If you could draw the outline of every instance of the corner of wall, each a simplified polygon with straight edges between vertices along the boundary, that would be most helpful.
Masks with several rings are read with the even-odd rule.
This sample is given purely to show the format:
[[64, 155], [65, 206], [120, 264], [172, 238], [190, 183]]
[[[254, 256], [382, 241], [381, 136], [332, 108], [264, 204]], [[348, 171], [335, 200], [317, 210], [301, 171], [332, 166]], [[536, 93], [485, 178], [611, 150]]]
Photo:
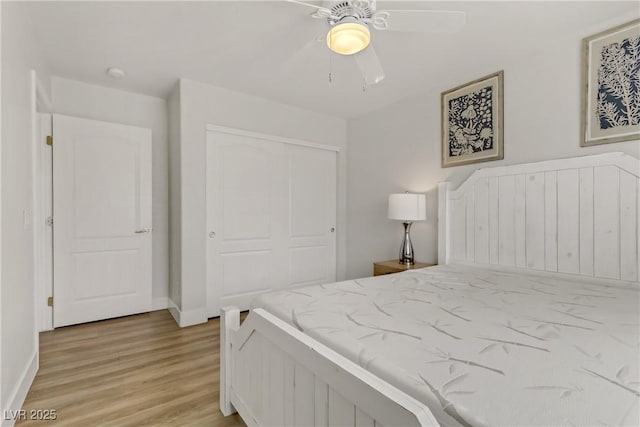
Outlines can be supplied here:
[[[34, 129], [37, 94], [33, 70], [37, 70], [43, 94], [48, 95], [50, 88], [50, 69], [40, 43], [34, 35], [29, 18], [29, 8], [20, 2], [2, 2], [1, 9], [2, 67], [2, 166], [2, 178], [1, 199], [3, 217], [1, 229], [2, 239], [2, 282], [0, 359], [0, 408], [3, 412], [21, 408], [38, 369], [38, 337], [36, 320], [33, 247], [34, 242], [33, 219], [34, 204], [33, 179], [34, 170], [33, 155]], [[13, 425], [16, 420], [3, 420], [2, 425]], [[25, 224], [25, 213], [29, 220]]]
[[201, 308], [190, 310], [184, 311], [177, 307], [173, 300], [169, 299], [168, 304], [168, 308], [170, 313], [180, 328], [206, 323], [208, 320], [207, 312], [206, 308]]
[[36, 106], [38, 112], [49, 113], [53, 112], [52, 93], [52, 77], [48, 75], [42, 77], [36, 74]]
[[178, 80], [169, 95], [167, 103], [169, 146], [169, 197], [170, 201], [169, 224], [170, 243], [169, 304], [169, 309], [178, 323], [181, 304], [181, 285], [182, 277], [181, 265], [182, 247], [181, 243], [182, 239], [181, 190], [181, 111], [182, 107], [181, 96], [181, 81]]
[[[1, 172], [0, 175], [0, 224], [2, 224], [2, 200], [1, 193], [2, 183]], [[0, 2], [0, 51], [1, 53], [2, 16], [2, 2]], [[2, 388], [2, 384], [0, 380], [0, 409], [5, 408], [4, 404]], [[2, 378], [2, 341], [0, 338], [0, 378]], [[0, 141], [2, 138], [2, 102], [0, 102]], [[0, 334], [2, 329], [2, 302], [1, 291], [0, 294]], [[0, 94], [2, 94], [2, 67], [0, 64]], [[2, 271], [2, 248], [0, 243], [0, 272]], [[0, 145], [0, 167], [2, 163], [1, 144]], [[2, 228], [0, 225], [0, 242], [2, 241]], [[0, 273], [0, 290], [2, 289], [2, 276]], [[0, 58], [2, 57], [0, 52]], [[0, 99], [2, 99], [1, 95]]]

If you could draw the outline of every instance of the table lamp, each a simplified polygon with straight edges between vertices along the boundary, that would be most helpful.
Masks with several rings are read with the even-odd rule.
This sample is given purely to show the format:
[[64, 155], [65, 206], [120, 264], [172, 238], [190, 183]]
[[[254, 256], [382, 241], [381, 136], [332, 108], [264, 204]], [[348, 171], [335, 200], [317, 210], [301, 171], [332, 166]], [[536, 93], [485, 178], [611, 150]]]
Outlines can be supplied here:
[[388, 201], [388, 218], [390, 219], [403, 221], [404, 229], [404, 235], [401, 247], [399, 253], [399, 263], [411, 265], [415, 263], [413, 249], [410, 237], [410, 230], [413, 221], [417, 221], [426, 220], [426, 198], [424, 194], [413, 194], [406, 192], [407, 193], [390, 194]]

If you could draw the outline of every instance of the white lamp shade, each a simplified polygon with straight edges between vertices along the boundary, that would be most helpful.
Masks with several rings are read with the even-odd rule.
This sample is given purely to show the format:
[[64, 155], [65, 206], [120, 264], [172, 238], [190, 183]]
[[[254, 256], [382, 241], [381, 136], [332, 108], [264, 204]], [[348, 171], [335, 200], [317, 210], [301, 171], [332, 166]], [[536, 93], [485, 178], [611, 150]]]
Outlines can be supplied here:
[[426, 220], [426, 196], [422, 194], [398, 193], [389, 195], [388, 204], [388, 218], [390, 219], [408, 221], [415, 221]]

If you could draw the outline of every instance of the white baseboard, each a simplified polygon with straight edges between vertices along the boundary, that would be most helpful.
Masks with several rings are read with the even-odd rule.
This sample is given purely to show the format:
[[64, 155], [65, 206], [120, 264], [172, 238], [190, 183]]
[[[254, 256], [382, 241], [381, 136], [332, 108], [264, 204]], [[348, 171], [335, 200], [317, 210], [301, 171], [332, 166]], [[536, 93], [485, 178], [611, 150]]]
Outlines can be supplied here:
[[169, 297], [168, 298], [168, 309], [170, 313], [173, 317], [177, 324], [180, 325], [180, 311], [174, 301]]
[[167, 297], [154, 297], [152, 300], [152, 306], [151, 311], [154, 311], [161, 310], [169, 308], [169, 298]]
[[29, 362], [14, 389], [7, 400], [7, 404], [6, 408], [2, 408], [2, 427], [13, 427], [16, 421], [20, 410], [21, 410], [29, 390], [35, 378], [39, 365], [39, 353], [36, 351]]
[[185, 311], [181, 311], [180, 320], [180, 324], [179, 322], [180, 327], [185, 327], [203, 323], [205, 323], [208, 321], [207, 312], [205, 308], [201, 308], [203, 309], [198, 309]]
[[181, 327], [186, 327], [198, 324], [205, 323], [208, 321], [207, 312], [205, 308], [185, 311], [179, 309], [175, 303], [168, 297], [168, 308], [170, 312], [174, 318], [177, 324]]

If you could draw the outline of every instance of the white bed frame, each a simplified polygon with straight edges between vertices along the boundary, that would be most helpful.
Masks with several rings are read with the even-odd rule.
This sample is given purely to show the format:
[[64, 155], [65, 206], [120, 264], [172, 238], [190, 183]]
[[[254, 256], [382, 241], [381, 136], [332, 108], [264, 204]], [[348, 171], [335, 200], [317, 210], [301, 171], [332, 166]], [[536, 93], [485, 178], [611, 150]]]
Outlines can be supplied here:
[[608, 153], [595, 155], [476, 170], [457, 190], [450, 190], [450, 183], [441, 183], [439, 189], [439, 223], [438, 264], [465, 264], [524, 269], [633, 282], [638, 282], [640, 267], [638, 243], [640, 200], [639, 186], [640, 161], [623, 153]]
[[[550, 272], [557, 274], [637, 283], [640, 273], [639, 231], [640, 227], [640, 161], [621, 152], [476, 170], [456, 191], [446, 182], [439, 185], [439, 264], [460, 263], [506, 269], [515, 268]], [[249, 426], [438, 426], [437, 420], [426, 406], [288, 324], [261, 309], [253, 310], [241, 326], [238, 308], [221, 309], [220, 409], [226, 416], [237, 411]]]

